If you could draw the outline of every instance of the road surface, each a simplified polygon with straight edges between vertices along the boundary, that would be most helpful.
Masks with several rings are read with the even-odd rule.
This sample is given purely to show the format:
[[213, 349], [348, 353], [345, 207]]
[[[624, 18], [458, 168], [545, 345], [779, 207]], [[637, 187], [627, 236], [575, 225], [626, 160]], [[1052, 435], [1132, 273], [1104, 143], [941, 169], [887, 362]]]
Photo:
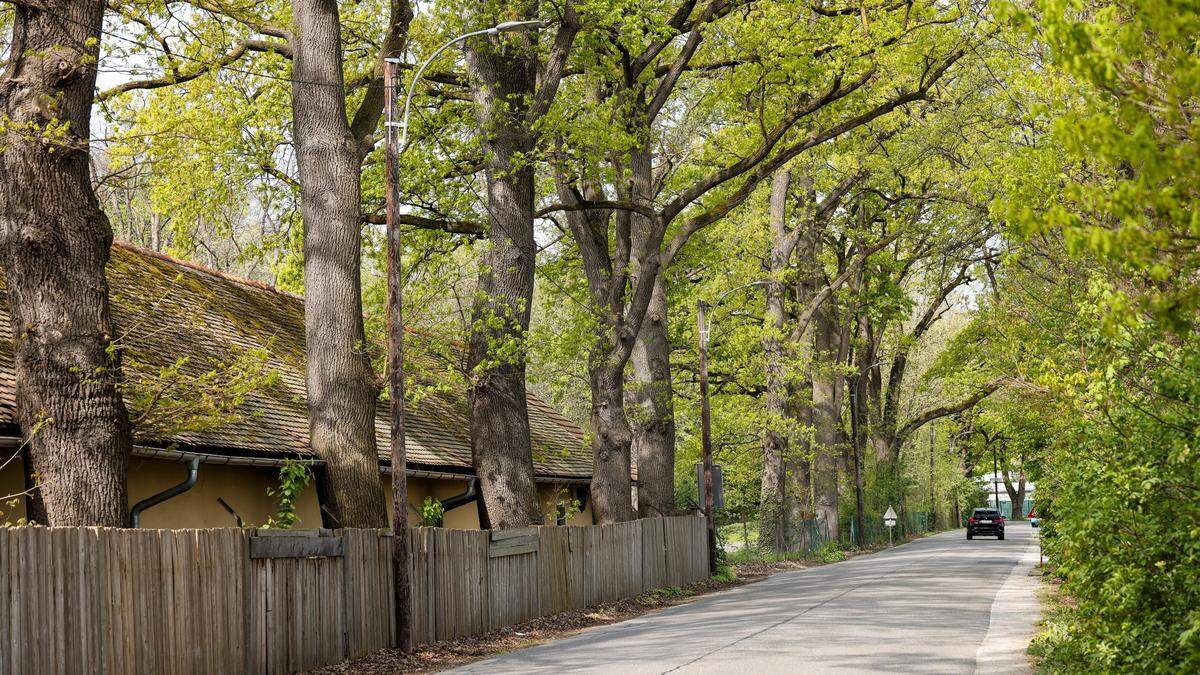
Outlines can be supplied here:
[[998, 673], [1027, 672], [1025, 648], [1039, 618], [1035, 576], [1029, 575], [1038, 557], [1037, 537], [1027, 523], [1009, 523], [1005, 542], [986, 537], [966, 542], [963, 529], [941, 534], [875, 554], [801, 571], [782, 573], [758, 582], [616, 624], [591, 629], [571, 637], [499, 656], [452, 671], [458, 673], [750, 673], [755, 675], [786, 672]]

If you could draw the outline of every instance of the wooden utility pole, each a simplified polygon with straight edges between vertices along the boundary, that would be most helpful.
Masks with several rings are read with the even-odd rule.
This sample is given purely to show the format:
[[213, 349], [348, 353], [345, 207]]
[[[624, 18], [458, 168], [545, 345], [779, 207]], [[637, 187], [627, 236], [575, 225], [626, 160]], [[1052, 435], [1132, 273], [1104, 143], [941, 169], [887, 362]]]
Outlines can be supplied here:
[[386, 59], [384, 65], [386, 94], [385, 101], [386, 231], [387, 253], [387, 329], [392, 499], [392, 554], [394, 589], [394, 609], [397, 647], [406, 654], [412, 651], [410, 604], [410, 552], [408, 544], [406, 461], [406, 450], [404, 430], [404, 382], [403, 349], [404, 330], [402, 312], [402, 255], [400, 231], [397, 221], [398, 150], [395, 135], [396, 64]]
[[934, 425], [930, 425], [929, 434], [929, 524], [929, 530], [936, 530], [936, 506], [935, 483], [935, 429]]
[[707, 304], [701, 298], [698, 302], [699, 358], [703, 464], [704, 510], [708, 543], [710, 573], [715, 574], [717, 570], [717, 559], [713, 485], [713, 466], [711, 440], [711, 418], [708, 387], [707, 354], [708, 330], [706, 318]]
[[994, 495], [995, 508], [998, 513], [1000, 512], [999, 497], [999, 483], [1000, 477], [998, 469], [998, 464], [997, 451], [994, 445], [992, 447], [992, 451], [994, 463], [994, 473], [993, 477]]

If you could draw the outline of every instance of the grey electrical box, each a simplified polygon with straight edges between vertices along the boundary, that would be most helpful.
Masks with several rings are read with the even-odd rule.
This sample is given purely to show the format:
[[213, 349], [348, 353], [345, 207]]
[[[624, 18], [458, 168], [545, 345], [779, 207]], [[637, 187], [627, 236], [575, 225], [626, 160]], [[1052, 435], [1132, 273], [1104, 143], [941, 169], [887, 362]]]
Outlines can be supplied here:
[[[713, 468], [713, 495], [714, 509], [721, 509], [724, 505], [723, 480], [722, 467], [714, 463]], [[705, 505], [704, 472], [703, 462], [696, 462], [696, 470], [698, 505], [702, 512]]]

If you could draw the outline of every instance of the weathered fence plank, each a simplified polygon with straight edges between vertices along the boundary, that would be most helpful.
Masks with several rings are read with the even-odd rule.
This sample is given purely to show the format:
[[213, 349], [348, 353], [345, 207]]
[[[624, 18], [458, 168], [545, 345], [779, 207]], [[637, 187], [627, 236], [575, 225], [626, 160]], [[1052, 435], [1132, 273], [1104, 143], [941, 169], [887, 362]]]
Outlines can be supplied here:
[[[391, 645], [395, 642], [390, 531], [346, 530], [303, 535], [235, 529], [199, 530], [144, 530], [20, 527], [0, 529], [0, 664], [0, 673], [205, 673], [216, 672], [287, 673], [341, 661]], [[691, 516], [597, 526], [533, 528], [495, 533], [422, 528], [411, 531], [413, 640], [418, 644], [475, 634], [540, 616], [632, 596], [655, 587], [686, 584], [707, 576], [703, 519]]]

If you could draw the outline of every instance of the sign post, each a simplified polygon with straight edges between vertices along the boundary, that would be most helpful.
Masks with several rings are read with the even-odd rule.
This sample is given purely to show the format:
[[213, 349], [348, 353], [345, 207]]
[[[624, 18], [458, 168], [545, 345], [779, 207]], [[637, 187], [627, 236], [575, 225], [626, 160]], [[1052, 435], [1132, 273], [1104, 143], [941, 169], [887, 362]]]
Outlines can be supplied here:
[[884, 515], [884, 524], [888, 527], [889, 537], [889, 548], [893, 545], [892, 535], [893, 529], [897, 522], [897, 515], [890, 503], [888, 508]]

